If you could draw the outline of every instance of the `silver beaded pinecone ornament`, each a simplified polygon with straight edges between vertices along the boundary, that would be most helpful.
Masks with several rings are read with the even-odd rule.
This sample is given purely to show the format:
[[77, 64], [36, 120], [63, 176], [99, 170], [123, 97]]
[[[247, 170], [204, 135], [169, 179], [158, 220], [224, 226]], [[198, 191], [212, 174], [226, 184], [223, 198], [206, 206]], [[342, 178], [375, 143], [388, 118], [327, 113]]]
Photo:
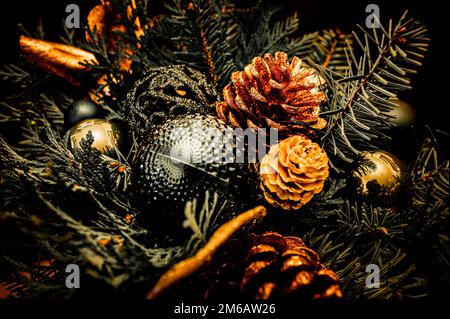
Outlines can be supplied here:
[[237, 163], [237, 159], [243, 150], [238, 149], [237, 142], [240, 136], [233, 137], [233, 130], [221, 120], [209, 115], [187, 115], [166, 122], [155, 127], [135, 156], [132, 180], [132, 185], [135, 201], [143, 214], [148, 217], [154, 225], [169, 226], [174, 229], [179, 229], [184, 219], [183, 213], [186, 202], [195, 198], [202, 198], [206, 191], [217, 193], [232, 206], [227, 206], [226, 213], [233, 215], [235, 208], [237, 213], [241, 210], [238, 206], [239, 198], [244, 198], [246, 193], [250, 193], [251, 185], [257, 185], [253, 174], [246, 163]]

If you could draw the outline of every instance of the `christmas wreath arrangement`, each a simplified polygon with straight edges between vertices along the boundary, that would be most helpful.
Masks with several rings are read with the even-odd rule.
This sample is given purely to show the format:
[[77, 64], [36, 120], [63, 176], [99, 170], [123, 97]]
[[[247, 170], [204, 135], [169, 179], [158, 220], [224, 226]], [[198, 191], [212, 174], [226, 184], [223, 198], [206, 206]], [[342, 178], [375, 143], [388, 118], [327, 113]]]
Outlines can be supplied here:
[[[430, 128], [417, 152], [416, 161], [406, 164], [385, 149], [401, 106], [396, 93], [411, 88], [410, 76], [418, 71], [430, 45], [426, 27], [406, 14], [377, 29], [360, 28], [349, 35], [336, 30], [324, 30], [297, 37], [298, 15], [276, 22], [276, 9], [262, 3], [244, 9], [226, 1], [167, 1], [167, 14], [152, 16], [145, 0], [108, 0], [97, 4], [85, 19], [83, 29], [66, 30], [60, 41], [49, 41], [42, 35], [24, 31], [19, 40], [21, 56], [17, 64], [1, 66], [0, 76], [12, 88], [0, 103], [0, 121], [17, 132], [19, 140], [0, 135], [2, 208], [0, 218], [0, 292], [8, 298], [94, 298], [99, 296], [147, 298], [179, 298], [185, 295], [209, 300], [229, 297], [304, 300], [319, 299], [420, 298], [448, 285], [448, 223], [449, 163], [438, 147], [449, 134]], [[69, 289], [68, 269], [77, 266], [81, 289]], [[368, 279], [370, 268], [378, 274]], [[223, 154], [231, 154], [231, 160], [223, 160]], [[258, 143], [249, 138], [253, 133]]]

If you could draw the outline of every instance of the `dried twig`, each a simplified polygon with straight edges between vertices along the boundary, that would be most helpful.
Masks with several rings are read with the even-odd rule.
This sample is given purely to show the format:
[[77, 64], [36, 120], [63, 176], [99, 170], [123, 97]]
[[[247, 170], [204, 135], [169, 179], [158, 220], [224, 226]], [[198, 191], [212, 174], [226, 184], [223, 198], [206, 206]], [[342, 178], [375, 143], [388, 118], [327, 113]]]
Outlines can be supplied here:
[[160, 278], [156, 284], [148, 294], [146, 299], [154, 299], [161, 295], [165, 290], [177, 282], [193, 273], [199, 269], [224, 242], [240, 228], [249, 223], [266, 215], [266, 209], [262, 206], [258, 206], [239, 215], [230, 221], [219, 227], [202, 249], [201, 249], [193, 256], [176, 264], [160, 277]]

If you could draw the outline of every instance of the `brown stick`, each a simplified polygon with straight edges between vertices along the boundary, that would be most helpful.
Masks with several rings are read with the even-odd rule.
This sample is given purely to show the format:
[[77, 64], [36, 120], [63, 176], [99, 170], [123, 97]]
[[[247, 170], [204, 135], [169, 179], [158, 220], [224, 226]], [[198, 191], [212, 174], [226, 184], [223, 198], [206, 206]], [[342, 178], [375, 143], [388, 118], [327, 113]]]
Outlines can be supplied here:
[[338, 41], [338, 39], [334, 39], [333, 42], [332, 47], [330, 49], [329, 53], [328, 53], [326, 58], [322, 65], [325, 68], [327, 68], [331, 60], [331, 59], [335, 52]]
[[29, 62], [36, 65], [44, 71], [64, 78], [76, 85], [80, 83], [76, 76], [78, 74], [87, 72], [89, 68], [81, 64], [85, 62], [97, 63], [95, 56], [91, 53], [72, 46], [36, 39], [22, 35], [21, 34], [19, 41], [21, 52]]
[[217, 229], [207, 243], [195, 255], [180, 262], [171, 267], [167, 272], [162, 275], [156, 284], [147, 295], [146, 299], [154, 299], [161, 295], [166, 289], [182, 279], [187, 277], [199, 269], [223, 243], [240, 228], [249, 223], [266, 215], [266, 209], [262, 206], [259, 206], [240, 214]]

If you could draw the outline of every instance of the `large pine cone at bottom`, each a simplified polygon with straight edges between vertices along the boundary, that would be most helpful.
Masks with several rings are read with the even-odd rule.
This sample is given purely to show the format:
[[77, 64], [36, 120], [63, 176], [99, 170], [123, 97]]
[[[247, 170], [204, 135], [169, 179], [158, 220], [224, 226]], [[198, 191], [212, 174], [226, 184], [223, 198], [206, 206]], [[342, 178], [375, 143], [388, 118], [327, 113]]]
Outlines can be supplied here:
[[[253, 235], [247, 243], [239, 242], [237, 246], [231, 240], [228, 245], [213, 257], [214, 263], [215, 277], [205, 296], [208, 299], [220, 299], [226, 297], [243, 297], [255, 299], [269, 299], [286, 298], [296, 300], [304, 300], [338, 298], [342, 298], [342, 292], [339, 286], [339, 277], [331, 270], [327, 269], [322, 265], [316, 252], [306, 246], [300, 238], [289, 236], [285, 237], [275, 232], [267, 232], [260, 235]], [[245, 244], [247, 249], [237, 249]]]

